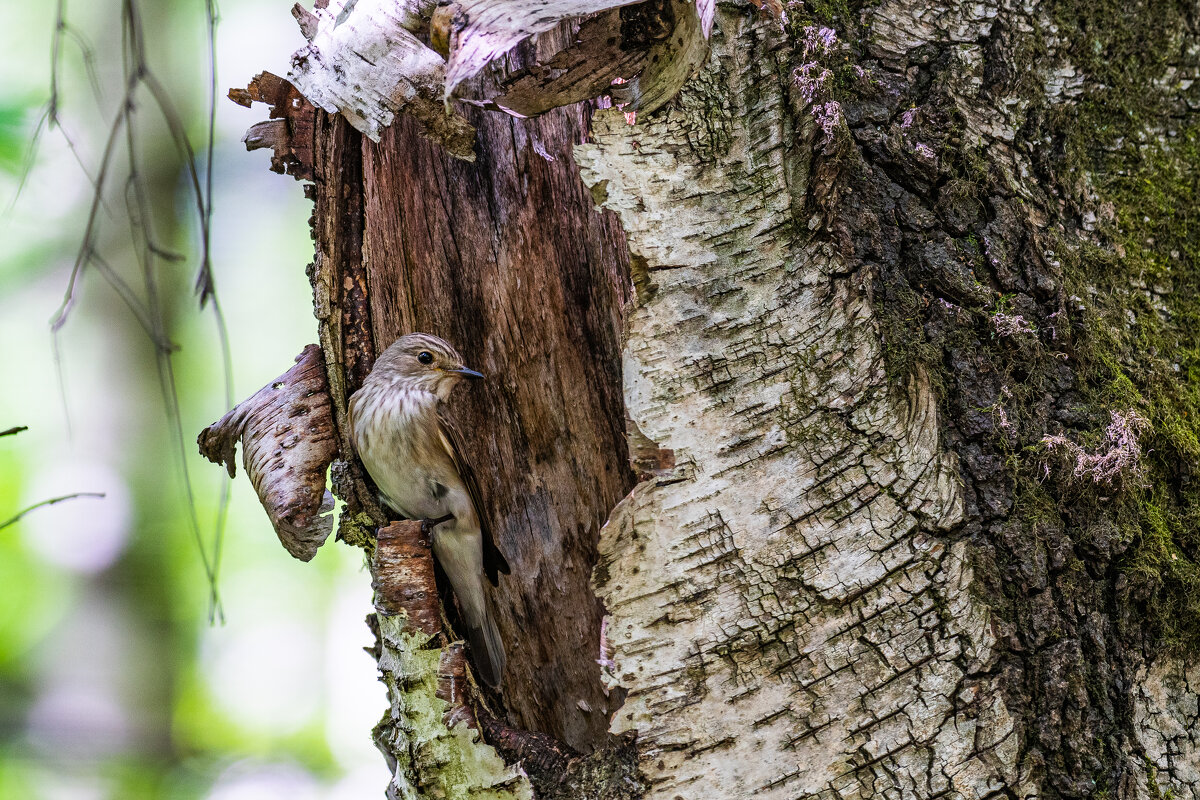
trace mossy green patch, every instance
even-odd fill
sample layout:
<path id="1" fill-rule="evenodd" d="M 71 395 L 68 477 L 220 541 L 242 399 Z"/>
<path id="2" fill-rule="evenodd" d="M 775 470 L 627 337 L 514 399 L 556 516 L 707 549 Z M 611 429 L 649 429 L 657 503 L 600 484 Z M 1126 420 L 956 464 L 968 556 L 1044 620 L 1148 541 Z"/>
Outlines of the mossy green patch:
<path id="1" fill-rule="evenodd" d="M 381 650 L 379 664 L 388 695 L 389 709 L 372 734 L 383 751 L 403 760 L 393 766 L 393 777 L 389 795 L 405 798 L 434 797 L 457 800 L 532 800 L 532 791 L 528 780 L 519 772 L 506 766 L 494 749 L 480 740 L 479 734 L 462 721 L 448 728 L 443 717 L 450 705 L 437 695 L 441 650 L 429 647 L 430 637 L 408 627 L 406 617 L 378 615 L 377 619 Z"/>
<path id="2" fill-rule="evenodd" d="M 1078 358 L 1085 397 L 1095 408 L 1134 409 L 1151 423 L 1142 440 L 1145 482 L 1127 487 L 1118 499 L 1118 518 L 1133 543 L 1121 566 L 1142 584 L 1150 622 L 1166 644 L 1195 648 L 1200 646 L 1200 498 L 1196 467 L 1200 462 L 1200 209 L 1195 202 L 1200 184 L 1200 123 L 1144 144 L 1133 144 L 1138 137 L 1126 133 L 1113 140 L 1100 138 L 1093 147 L 1074 153 L 1088 169 L 1101 202 L 1111 204 L 1112 217 L 1103 227 L 1112 249 L 1083 246 L 1072 253 L 1066 289 L 1081 300 Z"/>
<path id="3" fill-rule="evenodd" d="M 876 300 L 889 375 L 899 384 L 918 362 L 927 368 L 937 387 L 955 387 L 960 415 L 991 414 L 991 446 L 1003 458 L 1016 506 L 1009 516 L 1032 508 L 1066 521 L 1072 539 L 1087 552 L 1093 541 L 1119 539 L 1103 552 L 1129 580 L 1139 622 L 1161 646 L 1197 651 L 1200 646 L 1200 326 L 1200 118 L 1184 101 L 1180 78 L 1197 72 L 1197 56 L 1184 48 L 1195 4 L 1173 0 L 1053 0 L 1046 6 L 1050 24 L 1013 40 L 1017 71 L 1004 80 L 1005 89 L 1028 100 L 1025 135 L 1038 178 L 1022 188 L 1033 219 L 1050 219 L 1029 240 L 1062 296 L 1031 285 L 1016 309 L 1001 279 L 980 291 L 946 280 L 930 285 L 927 265 L 907 262 L 899 274 L 883 274 Z M 961 275 L 995 279 L 994 238 L 984 240 L 982 221 L 969 219 L 976 198 L 1009 194 L 1000 170 L 989 169 L 987 154 L 962 141 L 953 101 L 938 94 L 935 81 L 932 96 L 904 99 L 927 114 L 945 113 L 949 132 L 938 151 L 938 180 L 923 199 L 954 239 Z M 1096 482 L 1050 466 L 1042 436 L 1060 432 L 1089 454 L 1103 451 L 1112 412 L 1137 415 L 1149 423 L 1139 434 L 1140 462 L 1121 480 Z M 1085 79 L 1075 98 L 1047 97 L 1044 74 L 1069 63 Z M 1001 315 L 1023 314 L 1034 333 L 1004 335 Z M 994 366 L 992 374 L 958 375 L 962 364 Z"/>

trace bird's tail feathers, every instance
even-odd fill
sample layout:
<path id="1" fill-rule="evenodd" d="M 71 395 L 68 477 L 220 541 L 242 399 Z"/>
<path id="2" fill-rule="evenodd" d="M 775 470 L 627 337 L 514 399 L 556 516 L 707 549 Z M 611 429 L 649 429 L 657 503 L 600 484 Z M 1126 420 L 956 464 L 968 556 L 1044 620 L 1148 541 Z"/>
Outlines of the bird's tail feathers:
<path id="1" fill-rule="evenodd" d="M 466 620 L 467 633 L 473 659 L 480 677 L 493 688 L 499 688 L 505 666 L 506 658 L 500 634 L 486 603 L 480 618 Z"/>

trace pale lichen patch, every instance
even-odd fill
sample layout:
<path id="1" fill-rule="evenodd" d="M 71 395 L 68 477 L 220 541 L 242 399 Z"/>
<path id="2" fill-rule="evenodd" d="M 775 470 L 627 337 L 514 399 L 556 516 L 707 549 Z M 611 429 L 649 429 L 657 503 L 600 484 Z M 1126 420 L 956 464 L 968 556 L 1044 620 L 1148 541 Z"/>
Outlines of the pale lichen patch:
<path id="1" fill-rule="evenodd" d="M 673 107 L 631 129 L 615 114 L 594 118 L 593 143 L 576 149 L 585 183 L 604 186 L 604 206 L 619 214 L 634 256 L 643 260 L 655 284 L 628 313 L 624 371 L 627 409 L 638 430 L 689 468 L 686 476 L 642 482 L 614 513 L 601 536 L 597 589 L 610 615 L 611 673 L 629 695 L 613 719 L 613 731 L 637 730 L 651 798 L 755 797 L 875 797 L 884 787 L 908 798 L 955 792 L 975 798 L 1020 782 L 1013 725 L 991 669 L 996 653 L 987 609 L 971 595 L 965 543 L 944 537 L 964 516 L 956 460 L 941 450 L 936 403 L 928 379 L 918 372 L 903 389 L 889 387 L 866 276 L 850 270 L 830 243 L 792 223 L 803 215 L 806 187 L 796 185 L 818 133 L 788 117 L 784 39 L 772 25 L 718 9 L 711 59 Z"/>
<path id="2" fill-rule="evenodd" d="M 448 728 L 443 718 L 450 704 L 437 696 L 441 649 L 428 647 L 430 636 L 413 630 L 408 624 L 407 616 L 377 614 L 379 645 L 378 665 L 388 694 L 389 709 L 374 731 L 375 741 L 388 760 L 393 775 L 386 795 L 393 800 L 416 800 L 428 797 L 439 797 L 448 800 L 532 800 L 532 788 L 519 767 L 507 767 L 494 749 L 481 741 L 478 734 L 462 720 Z M 408 753 L 408 759 L 400 761 L 390 754 Z"/>

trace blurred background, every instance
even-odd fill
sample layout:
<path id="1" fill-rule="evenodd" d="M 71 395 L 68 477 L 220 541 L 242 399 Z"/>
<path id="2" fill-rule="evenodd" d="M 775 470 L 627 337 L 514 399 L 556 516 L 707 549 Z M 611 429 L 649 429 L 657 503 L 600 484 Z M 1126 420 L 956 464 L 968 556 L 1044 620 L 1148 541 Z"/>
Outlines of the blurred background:
<path id="1" fill-rule="evenodd" d="M 94 228 L 98 260 L 83 270 L 64 326 L 52 336 L 50 321 L 61 305 L 81 243 L 108 134 L 124 97 L 130 48 L 121 0 L 67 3 L 56 72 L 61 130 L 45 127 L 57 10 L 54 0 L 0 0 L 0 281 L 0 430 L 28 425 L 22 433 L 0 437 L 0 525 L 34 503 L 75 492 L 103 492 L 43 507 L 0 529 L 0 799 L 198 798 L 249 800 L 381 797 L 388 778 L 369 737 L 384 708 L 383 692 L 367 653 L 370 586 L 359 551 L 331 541 L 306 565 L 283 551 L 241 470 L 233 483 L 219 582 L 225 621 L 209 624 L 208 587 L 191 513 L 211 553 L 224 473 L 198 456 L 194 437 L 227 410 L 220 342 L 212 314 L 201 310 L 192 287 L 200 264 L 200 228 L 192 182 L 161 114 L 143 85 L 134 96 L 132 150 L 119 134 Z M 268 152 L 247 153 L 239 137 L 268 112 L 236 106 L 223 95 L 264 69 L 285 75 L 290 54 L 304 43 L 289 13 L 292 0 L 227 0 L 218 8 L 216 121 L 211 233 L 213 275 L 230 334 L 234 399 L 241 400 L 283 372 L 316 333 L 305 267 L 313 256 L 301 184 L 268 171 Z M 137 0 L 147 65 L 175 108 L 201 168 L 205 162 L 209 68 L 205 0 Z M 171 358 L 180 406 L 178 429 L 167 411 L 158 353 L 143 324 L 149 313 L 178 348 Z M 143 230 L 160 253 L 178 253 L 184 260 L 151 259 L 152 294 L 137 256 Z M 140 191 L 151 219 L 128 212 Z M 189 504 L 179 429 L 195 504 Z M 132 151 L 138 180 L 129 183 Z"/>

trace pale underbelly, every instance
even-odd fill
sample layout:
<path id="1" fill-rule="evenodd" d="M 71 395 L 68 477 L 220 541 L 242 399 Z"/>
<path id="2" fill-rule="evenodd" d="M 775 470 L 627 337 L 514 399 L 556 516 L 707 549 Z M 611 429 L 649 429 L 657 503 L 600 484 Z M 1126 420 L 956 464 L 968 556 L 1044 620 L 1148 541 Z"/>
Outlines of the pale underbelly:
<path id="1" fill-rule="evenodd" d="M 383 482 L 376 481 L 384 500 L 395 510 L 408 519 L 434 519 L 452 513 L 448 499 L 448 489 L 424 470 L 414 469 Z M 368 464 L 368 471 L 374 475 L 375 471 Z"/>

